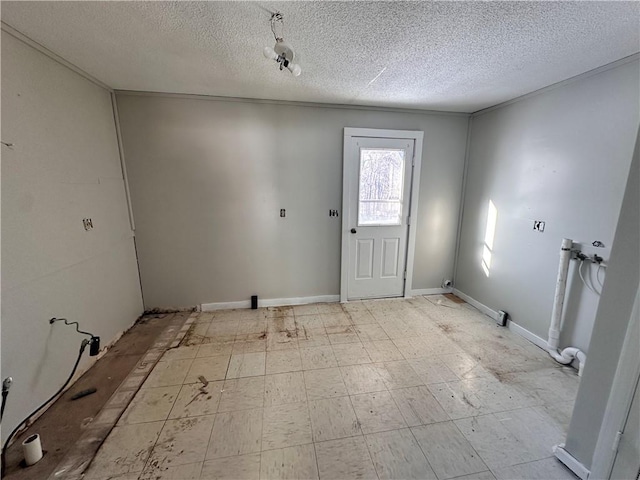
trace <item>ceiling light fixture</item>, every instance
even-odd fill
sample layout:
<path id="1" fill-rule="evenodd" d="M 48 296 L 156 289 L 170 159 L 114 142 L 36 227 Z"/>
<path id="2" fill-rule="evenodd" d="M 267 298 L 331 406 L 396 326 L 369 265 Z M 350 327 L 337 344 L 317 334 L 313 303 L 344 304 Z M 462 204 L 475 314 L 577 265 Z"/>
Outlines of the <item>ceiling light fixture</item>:
<path id="1" fill-rule="evenodd" d="M 284 25 L 283 20 L 283 16 L 281 13 L 277 12 L 272 14 L 270 21 L 273 34 L 276 42 L 274 47 L 266 47 L 263 49 L 263 53 L 266 58 L 276 61 L 279 65 L 280 70 L 286 68 L 296 77 L 301 74 L 301 67 L 297 64 L 293 62 L 295 55 L 294 51 L 288 44 L 284 43 L 283 36 Z"/>

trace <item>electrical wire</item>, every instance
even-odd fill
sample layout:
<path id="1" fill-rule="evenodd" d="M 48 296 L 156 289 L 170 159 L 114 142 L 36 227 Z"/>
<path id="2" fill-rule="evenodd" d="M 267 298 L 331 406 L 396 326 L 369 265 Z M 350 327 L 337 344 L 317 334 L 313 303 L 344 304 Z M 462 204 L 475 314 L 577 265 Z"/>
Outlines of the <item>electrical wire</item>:
<path id="1" fill-rule="evenodd" d="M 270 21 L 272 32 L 276 41 L 276 42 L 281 41 L 284 37 L 284 26 L 283 17 L 280 12 L 276 12 L 272 14 Z M 280 36 L 277 35 L 276 30 L 276 23 L 280 22 L 282 32 Z"/>
<path id="2" fill-rule="evenodd" d="M 52 324 L 55 322 L 60 321 L 64 321 L 65 325 L 75 325 L 75 328 L 78 333 L 86 335 L 92 337 L 94 337 L 94 335 L 88 332 L 82 331 L 79 328 L 79 323 L 76 321 L 70 322 L 65 318 L 54 318 L 56 317 L 49 319 L 49 323 Z"/>
<path id="3" fill-rule="evenodd" d="M 41 410 L 60 394 L 70 382 L 75 374 L 83 353 L 85 349 L 90 342 L 86 339 L 82 341 L 77 359 L 69 376 L 60 389 L 49 398 L 17 425 L 7 438 L 2 448 L 1 456 L 1 461 L 0 478 L 4 478 L 5 474 L 6 460 L 6 451 L 12 439 L 19 429 Z M 77 325 L 76 328 L 80 333 L 87 333 L 79 331 Z M 64 320 L 62 319 L 51 319 L 54 320 Z"/>
<path id="4" fill-rule="evenodd" d="M 593 293 L 598 296 L 600 296 L 600 293 L 596 291 L 593 287 L 586 282 L 582 271 L 584 260 L 581 260 L 580 263 L 579 268 L 578 266 L 579 275 L 584 285 Z"/>
<path id="5" fill-rule="evenodd" d="M 602 290 L 603 286 L 603 281 L 600 280 L 600 273 L 603 268 L 605 268 L 601 263 L 598 267 L 596 274 L 596 279 Z"/>

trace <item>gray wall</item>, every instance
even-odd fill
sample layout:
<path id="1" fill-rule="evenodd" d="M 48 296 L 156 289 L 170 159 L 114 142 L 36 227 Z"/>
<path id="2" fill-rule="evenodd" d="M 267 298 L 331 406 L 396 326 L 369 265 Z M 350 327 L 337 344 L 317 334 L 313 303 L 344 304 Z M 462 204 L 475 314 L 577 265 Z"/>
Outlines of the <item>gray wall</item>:
<path id="1" fill-rule="evenodd" d="M 347 126 L 425 131 L 413 289 L 439 288 L 443 279 L 452 275 L 468 117 L 332 108 L 207 99 L 119 94 L 117 98 L 136 226 L 136 239 L 146 308 L 246 300 L 254 293 L 265 299 L 339 294 L 340 280 L 341 218 L 328 217 L 328 209 L 341 209 L 343 128 Z M 278 217 L 281 207 L 287 210 L 286 218 Z"/>
<path id="2" fill-rule="evenodd" d="M 515 322 L 546 341 L 553 300 L 561 240 L 565 237 L 587 245 L 596 240 L 603 241 L 607 249 L 586 249 L 608 259 L 628 174 L 639 120 L 639 69 L 637 60 L 473 117 L 456 287 L 490 308 L 507 310 Z M 583 287 L 577 275 L 577 262 L 572 262 L 560 346 L 574 345 L 587 351 L 599 298 Z M 497 207 L 497 222 L 490 275 L 486 277 L 481 265 L 489 199 Z M 546 221 L 544 234 L 533 230 L 533 220 Z M 585 265 L 584 272 L 591 268 L 595 285 L 595 268 Z"/>
<path id="3" fill-rule="evenodd" d="M 588 468 L 592 468 L 592 459 L 619 360 L 622 347 L 632 313 L 634 301 L 639 287 L 640 269 L 640 217 L 638 210 L 640 203 L 640 134 L 637 142 L 617 227 L 608 270 L 608 279 L 605 283 L 597 313 L 591 342 L 589 346 L 589 354 L 578 393 L 566 441 L 566 450 Z"/>
<path id="4" fill-rule="evenodd" d="M 2 378 L 11 375 L 14 379 L 3 423 L 3 430 L 6 435 L 21 419 L 58 389 L 69 374 L 83 337 L 72 328 L 58 324 L 50 326 L 47 319 L 56 316 L 78 321 L 83 329 L 100 335 L 105 345 L 131 325 L 143 310 L 133 240 L 130 228 L 109 92 L 97 86 L 18 40 L 2 32 L 2 141 L 15 143 L 13 148 L 2 147 Z M 81 222 L 84 217 L 92 217 L 94 229 L 86 233 Z M 80 368 L 87 368 L 91 361 L 87 350 Z"/>

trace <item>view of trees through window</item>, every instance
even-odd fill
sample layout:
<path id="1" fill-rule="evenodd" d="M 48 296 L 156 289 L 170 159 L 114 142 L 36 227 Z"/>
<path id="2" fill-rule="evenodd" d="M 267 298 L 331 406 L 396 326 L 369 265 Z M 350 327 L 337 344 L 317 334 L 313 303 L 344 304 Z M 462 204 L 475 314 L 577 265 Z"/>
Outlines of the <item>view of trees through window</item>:
<path id="1" fill-rule="evenodd" d="M 358 225 L 397 225 L 401 224 L 404 175 L 404 150 L 378 149 L 360 149 L 359 203 Z"/>

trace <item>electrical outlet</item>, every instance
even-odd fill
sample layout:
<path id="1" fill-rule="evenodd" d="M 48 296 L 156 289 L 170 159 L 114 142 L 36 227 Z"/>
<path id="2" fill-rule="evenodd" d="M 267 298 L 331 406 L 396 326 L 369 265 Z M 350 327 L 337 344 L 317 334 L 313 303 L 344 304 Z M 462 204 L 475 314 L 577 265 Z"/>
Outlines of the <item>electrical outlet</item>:
<path id="1" fill-rule="evenodd" d="M 285 217 L 286 215 L 286 210 L 284 209 L 280 209 L 280 217 Z"/>
<path id="2" fill-rule="evenodd" d="M 84 218 L 83 220 L 83 224 L 85 231 L 88 231 L 93 229 L 92 219 L 90 218 Z"/>
<path id="3" fill-rule="evenodd" d="M 329 216 L 332 217 L 338 217 L 338 210 L 336 209 L 332 209 L 330 210 L 329 211 Z"/>
<path id="4" fill-rule="evenodd" d="M 534 220 L 533 230 L 535 230 L 539 232 L 544 232 L 545 227 L 545 223 L 544 221 L 540 221 Z"/>

